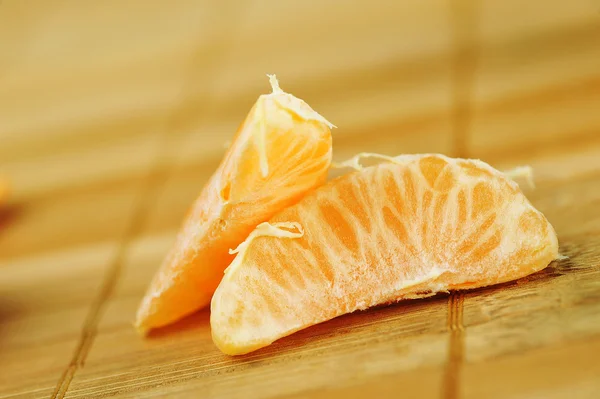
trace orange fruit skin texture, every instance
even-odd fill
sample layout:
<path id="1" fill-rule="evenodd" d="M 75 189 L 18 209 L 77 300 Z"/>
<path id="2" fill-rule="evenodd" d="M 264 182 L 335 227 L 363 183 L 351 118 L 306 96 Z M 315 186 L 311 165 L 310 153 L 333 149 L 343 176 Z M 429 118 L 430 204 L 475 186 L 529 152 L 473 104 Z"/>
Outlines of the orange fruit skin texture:
<path id="1" fill-rule="evenodd" d="M 267 220 L 277 212 L 299 201 L 306 193 L 323 184 L 326 180 L 331 158 L 331 125 L 302 101 L 274 86 L 273 94 L 260 96 L 238 131 L 224 158 L 189 211 L 175 244 L 155 276 L 138 310 L 135 324 L 140 332 L 169 324 L 209 304 L 213 293 L 223 276 L 223 271 L 234 257 L 227 252 L 241 243 L 258 224 Z"/>
<path id="2" fill-rule="evenodd" d="M 255 237 L 236 261 L 237 267 L 228 269 L 213 297 L 211 307 L 211 324 L 213 341 L 225 354 L 236 355 L 256 350 L 296 331 L 350 312 L 405 299 L 424 297 L 451 290 L 470 289 L 511 281 L 541 270 L 558 257 L 558 242 L 554 229 L 543 215 L 533 207 L 513 181 L 483 162 L 474 160 L 453 159 L 440 155 L 397 156 L 394 162 L 380 164 L 341 176 L 307 195 L 303 200 L 273 217 L 269 223 L 298 222 L 305 232 L 300 238 Z"/>

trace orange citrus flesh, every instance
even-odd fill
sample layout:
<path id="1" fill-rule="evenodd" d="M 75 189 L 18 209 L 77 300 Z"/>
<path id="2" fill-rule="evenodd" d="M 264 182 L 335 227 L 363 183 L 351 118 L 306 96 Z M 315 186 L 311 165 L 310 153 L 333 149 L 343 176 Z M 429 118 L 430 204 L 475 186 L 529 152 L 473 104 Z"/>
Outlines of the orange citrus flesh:
<path id="1" fill-rule="evenodd" d="M 297 202 L 308 192 L 325 182 L 331 159 L 331 124 L 313 110 L 303 101 L 281 90 L 275 77 L 270 75 L 273 93 L 260 96 L 238 131 L 223 160 L 189 211 L 175 244 L 155 276 L 138 310 L 135 326 L 142 332 L 171 323 L 208 304 L 212 295 L 223 275 L 223 271 L 234 257 L 228 251 L 240 244 L 259 223 L 267 220 L 279 211 Z"/>
<path id="2" fill-rule="evenodd" d="M 0 205 L 4 204 L 8 198 L 9 194 L 9 190 L 8 183 L 0 177 Z"/>
<path id="3" fill-rule="evenodd" d="M 559 256 L 556 234 L 546 218 L 530 204 L 515 182 L 483 162 L 474 160 L 452 159 L 441 155 L 412 155 L 390 158 L 389 162 L 366 168 L 344 175 L 313 191 L 296 204 L 284 210 L 262 225 L 240 246 L 238 255 L 227 270 L 213 297 L 211 305 L 211 324 L 213 340 L 224 353 L 232 355 L 243 354 L 265 346 L 296 331 L 350 312 L 405 299 L 423 297 L 451 290 L 470 289 L 514 280 L 542 269 Z"/>

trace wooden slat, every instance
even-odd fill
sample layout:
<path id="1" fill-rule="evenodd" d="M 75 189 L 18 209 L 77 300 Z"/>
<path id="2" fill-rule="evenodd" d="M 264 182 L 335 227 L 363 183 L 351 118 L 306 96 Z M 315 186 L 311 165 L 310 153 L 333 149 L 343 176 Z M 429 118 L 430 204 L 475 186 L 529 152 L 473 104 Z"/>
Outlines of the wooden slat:
<path id="1" fill-rule="evenodd" d="M 59 195 L 49 198 L 42 198 L 38 201 L 22 202 L 13 206 L 11 220 L 19 222 L 9 224 L 10 228 L 0 231 L 0 259 L 8 259 L 70 248 L 76 248 L 83 245 L 115 241 L 122 237 L 127 227 L 129 215 L 137 205 L 137 194 L 141 186 L 139 181 L 130 181 L 114 186 L 102 187 L 96 190 L 79 191 L 63 197 Z"/>
<path id="2" fill-rule="evenodd" d="M 309 380 L 313 389 L 332 388 L 375 377 L 384 370 L 391 373 L 422 367 L 441 366 L 445 357 L 445 300 L 422 303 L 408 303 L 389 308 L 347 316 L 296 334 L 262 351 L 240 358 L 230 358 L 221 354 L 212 344 L 207 311 L 202 312 L 184 321 L 178 328 L 163 332 L 145 341 L 141 340 L 123 319 L 123 310 L 134 312 L 138 297 L 133 299 L 114 300 L 102 323 L 104 328 L 98 337 L 84 369 L 76 375 L 69 392 L 72 397 L 89 397 L 100 393 L 136 397 L 148 396 L 160 384 L 162 394 L 204 392 L 210 397 L 272 397 L 304 391 Z M 287 371 L 283 374 L 279 373 L 283 364 Z M 119 369 L 128 371 L 124 373 L 114 372 Z M 255 389 L 247 390 L 250 383 Z"/>
<path id="3" fill-rule="evenodd" d="M 241 92 L 262 90 L 263 84 L 255 78 L 266 73 L 279 73 L 291 91 L 297 85 L 319 87 L 318 96 L 324 99 L 328 96 L 328 82 L 336 82 L 335 77 L 345 78 L 346 94 L 353 93 L 352 84 L 364 87 L 362 80 L 377 81 L 375 71 L 388 70 L 395 66 L 398 74 L 386 74 L 396 80 L 402 79 L 402 64 L 412 66 L 429 57 L 438 57 L 451 52 L 451 39 L 449 35 L 448 4 L 440 0 L 400 3 L 393 0 L 385 0 L 378 3 L 376 7 L 365 7 L 364 4 L 339 0 L 324 2 L 316 0 L 305 1 L 300 4 L 265 0 L 250 2 L 245 13 L 244 21 L 240 23 L 238 34 L 223 69 L 216 96 L 227 101 Z M 362 79 L 350 79 L 360 74 Z M 410 88 L 410 80 L 406 80 L 406 87 Z"/>
<path id="4" fill-rule="evenodd" d="M 80 339 L 81 331 L 91 303 L 102 279 L 104 270 L 114 257 L 117 245 L 114 241 L 77 248 L 72 248 L 22 257 L 18 260 L 0 261 L 0 317 L 2 321 L 0 332 L 0 397 L 15 394 L 33 397 L 50 397 L 56 383 L 70 363 L 72 355 Z"/>
<path id="5" fill-rule="evenodd" d="M 203 121 L 197 125 L 190 123 L 184 128 L 189 132 L 182 144 L 182 162 L 196 162 L 200 158 L 222 153 L 223 146 L 232 136 L 259 94 L 270 92 L 264 73 L 276 73 L 283 88 L 303 99 L 338 127 L 333 133 L 339 143 L 333 156 L 347 157 L 352 150 L 343 150 L 345 140 L 352 142 L 366 134 L 373 135 L 373 141 L 364 149 L 389 153 L 400 151 L 420 151 L 451 152 L 449 119 L 452 97 L 450 92 L 452 51 L 446 3 L 437 0 L 403 3 L 388 0 L 367 12 L 371 29 L 362 31 L 364 35 L 348 40 L 347 28 L 360 29 L 356 22 L 367 19 L 363 5 L 338 0 L 331 2 L 308 1 L 299 3 L 263 1 L 250 2 L 237 29 L 236 39 L 223 57 L 224 62 L 214 83 L 214 93 L 210 104 L 203 104 L 201 99 L 196 99 L 196 108 L 207 107 Z M 424 134 L 433 134 L 436 138 L 426 147 L 421 140 Z M 282 40 L 274 32 L 296 32 Z M 408 37 L 413 40 L 394 40 Z M 325 41 L 315 39 L 326 36 Z"/>
<path id="6" fill-rule="evenodd" d="M 499 2 L 491 0 L 476 1 L 479 24 L 480 37 L 483 44 L 505 41 L 518 41 L 527 36 L 553 34 L 567 30 L 574 27 L 591 24 L 597 21 L 598 5 L 586 0 L 575 0 L 568 2 L 554 2 L 544 7 L 542 2 L 534 1 L 525 4 L 517 0 L 510 0 Z"/>
<path id="7" fill-rule="evenodd" d="M 87 195 L 86 192 L 108 190 L 125 186 L 123 183 L 143 178 L 161 151 L 161 134 L 148 128 L 142 137 L 114 139 L 89 145 L 85 148 L 72 147 L 58 148 L 50 153 L 20 160 L 4 161 L 0 167 L 3 174 L 11 177 L 12 199 L 16 204 L 36 200 L 40 202 L 35 204 L 42 207 L 45 203 L 60 202 L 61 198 L 79 195 Z"/>
<path id="8" fill-rule="evenodd" d="M 536 182 L 540 183 L 563 182 L 597 174 L 600 169 L 600 158 L 597 154 L 600 150 L 600 137 L 587 140 L 574 140 L 570 143 L 562 141 L 544 144 L 543 149 L 516 149 L 509 154 L 496 154 L 486 158 L 491 164 L 501 170 L 507 170 L 518 165 L 528 165 L 532 166 Z"/>
<path id="9" fill-rule="evenodd" d="M 498 2 L 485 0 L 481 2 L 475 53 L 475 72 L 472 101 L 474 112 L 467 144 L 469 155 L 487 157 L 502 154 L 509 154 L 516 150 L 533 151 L 538 147 L 560 141 L 568 143 L 581 136 L 583 140 L 596 136 L 600 127 L 600 115 L 593 110 L 600 108 L 600 50 L 597 44 L 600 40 L 600 27 L 597 22 L 597 11 L 589 1 L 581 0 L 547 7 L 533 3 L 523 6 L 516 2 Z"/>
<path id="10" fill-rule="evenodd" d="M 226 1 L 218 5 L 190 0 L 176 0 L 167 8 L 163 2 L 130 0 L 124 3 L 113 0 L 92 6 L 78 2 L 51 0 L 34 7 L 16 2 L 4 2 L 0 16 L 0 48 L 4 49 L 0 58 L 0 130 L 0 155 L 4 160 L 52 154 L 63 145 L 76 146 L 84 151 L 88 151 L 91 143 L 103 143 L 106 139 L 145 135 L 151 130 L 165 130 L 165 123 L 192 92 L 208 101 L 210 91 L 206 89 L 213 78 L 215 62 L 219 60 L 220 48 L 230 26 L 226 24 L 215 24 L 216 19 L 230 17 L 234 8 Z M 198 87 L 189 87 L 192 80 Z"/>
<path id="11" fill-rule="evenodd" d="M 464 398 L 501 398 L 527 396 L 531 397 L 556 398 L 594 398 L 598 392 L 598 377 L 600 369 L 596 355 L 600 350 L 600 342 L 596 339 L 577 341 L 546 349 L 529 352 L 519 356 L 512 356 L 487 363 L 469 365 L 465 366 L 464 391 Z M 497 384 L 498 376 L 509 383 Z M 569 363 L 564 364 L 567 358 Z"/>
<path id="12" fill-rule="evenodd" d="M 571 259 L 555 263 L 545 270 L 527 279 L 503 287 L 491 288 L 466 295 L 464 305 L 464 325 L 466 329 L 466 362 L 471 363 L 486 362 L 502 356 L 515 355 L 543 347 L 561 346 L 565 342 L 584 340 L 598 335 L 599 326 L 594 316 L 600 313 L 600 283 L 598 279 L 600 272 L 599 255 L 591 253 L 595 241 L 581 238 L 565 238 L 561 243 L 564 253 Z"/>

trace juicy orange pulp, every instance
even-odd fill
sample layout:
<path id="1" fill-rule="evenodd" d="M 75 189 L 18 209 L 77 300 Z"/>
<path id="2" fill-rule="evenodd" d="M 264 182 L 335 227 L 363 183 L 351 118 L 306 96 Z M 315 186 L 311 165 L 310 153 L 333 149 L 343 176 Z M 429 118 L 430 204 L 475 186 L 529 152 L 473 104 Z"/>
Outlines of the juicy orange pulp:
<path id="1" fill-rule="evenodd" d="M 240 244 L 259 223 L 267 220 L 277 212 L 295 203 L 308 192 L 325 182 L 331 159 L 331 124 L 308 106 L 305 102 L 281 90 L 274 75 L 270 76 L 273 92 L 259 97 L 238 131 L 223 160 L 198 197 L 188 214 L 174 246 L 155 276 L 138 310 L 136 326 L 141 332 L 171 323 L 208 304 L 223 275 L 223 271 L 234 257 L 228 251 Z"/>
<path id="2" fill-rule="evenodd" d="M 357 162 L 348 163 L 362 170 L 346 174 L 311 192 L 297 204 L 286 209 L 258 228 L 239 249 L 237 257 L 228 269 L 213 297 L 211 305 L 211 323 L 213 340 L 223 352 L 233 355 L 246 353 L 265 346 L 280 338 L 299 330 L 346 313 L 408 298 L 424 297 L 443 291 L 475 288 L 513 280 L 537 272 L 559 256 L 556 233 L 545 217 L 530 204 L 515 182 L 483 162 L 473 160 L 453 159 L 440 155 L 414 155 L 391 158 L 389 162 L 362 169 Z"/>

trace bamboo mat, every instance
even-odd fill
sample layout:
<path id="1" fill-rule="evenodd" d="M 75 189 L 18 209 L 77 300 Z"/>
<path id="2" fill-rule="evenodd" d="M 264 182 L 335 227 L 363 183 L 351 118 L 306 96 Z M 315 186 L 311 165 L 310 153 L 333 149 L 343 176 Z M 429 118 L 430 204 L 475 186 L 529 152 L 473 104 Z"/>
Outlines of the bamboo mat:
<path id="1" fill-rule="evenodd" d="M 0 2 L 0 174 L 11 181 L 11 198 L 0 210 L 0 398 L 186 397 L 195 398 L 355 398 L 364 397 L 505 398 L 509 397 L 592 398 L 600 391 L 600 4 L 590 0 L 521 2 L 515 0 L 301 1 L 248 0 L 208 1 L 5 1 Z M 212 345 L 206 309 L 143 341 L 130 324 L 146 285 L 173 240 L 184 213 L 218 163 L 228 142 L 258 95 L 269 91 L 265 73 L 277 73 L 283 88 L 301 97 L 340 128 L 334 131 L 334 158 L 340 160 L 360 151 L 388 153 L 440 152 L 453 156 L 481 158 L 502 169 L 527 163 L 534 167 L 538 189 L 525 193 L 556 227 L 563 253 L 570 257 L 529 278 L 498 287 L 416 301 L 348 315 L 298 333 L 260 351 L 236 359 L 223 355 Z"/>

